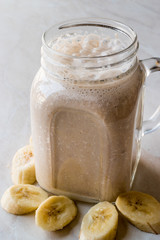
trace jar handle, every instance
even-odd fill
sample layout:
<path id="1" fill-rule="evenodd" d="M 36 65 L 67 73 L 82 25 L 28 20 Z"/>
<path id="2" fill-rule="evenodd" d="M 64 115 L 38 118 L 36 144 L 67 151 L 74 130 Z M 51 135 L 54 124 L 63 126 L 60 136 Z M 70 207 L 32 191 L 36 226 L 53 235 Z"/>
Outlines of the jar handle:
<path id="1" fill-rule="evenodd" d="M 147 120 L 143 121 L 142 127 L 142 131 L 140 132 L 139 141 L 140 143 L 141 141 L 141 137 L 149 133 L 151 133 L 155 131 L 159 128 L 160 128 L 160 104 L 159 106 L 151 117 Z M 140 60 L 140 63 L 142 67 L 143 67 L 146 74 L 146 78 L 147 77 L 152 73 L 155 72 L 160 71 L 160 58 L 150 58 L 148 59 Z M 141 152 L 139 150 L 139 153 L 133 166 L 133 168 L 131 178 L 130 188 L 131 188 L 133 183 L 136 172 L 140 158 L 140 156 Z"/>
<path id="2" fill-rule="evenodd" d="M 158 107 L 151 117 L 147 120 L 143 121 L 142 130 L 142 136 L 147 135 L 145 134 L 151 133 L 155 131 L 160 128 L 160 104 Z M 151 73 L 155 72 L 160 71 L 160 58 L 155 58 L 155 57 L 153 58 L 145 59 L 140 61 L 140 62 L 143 66 L 146 72 L 146 77 L 148 77 Z"/>

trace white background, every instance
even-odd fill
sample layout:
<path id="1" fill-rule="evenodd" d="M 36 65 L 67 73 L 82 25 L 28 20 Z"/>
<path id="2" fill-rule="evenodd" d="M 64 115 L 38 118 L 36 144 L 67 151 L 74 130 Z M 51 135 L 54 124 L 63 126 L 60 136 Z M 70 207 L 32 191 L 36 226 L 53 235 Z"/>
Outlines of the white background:
<path id="1" fill-rule="evenodd" d="M 13 156 L 17 149 L 28 143 L 30 135 L 30 118 L 29 99 L 31 83 L 40 65 L 40 57 L 41 37 L 42 33 L 52 25 L 56 23 L 74 18 L 85 17 L 103 17 L 121 21 L 130 26 L 137 32 L 140 44 L 139 57 L 143 58 L 155 56 L 160 56 L 160 0 L 108 0 L 60 0 L 0 0 L 0 152 L 0 198 L 6 189 L 12 184 L 10 174 L 11 161 Z M 36 239 L 40 240 L 61 239 L 78 239 L 79 231 L 82 218 L 91 205 L 83 203 L 78 203 L 79 214 L 75 221 L 63 230 L 56 233 L 48 233 L 35 226 L 34 219 L 34 213 L 24 216 L 18 216 L 10 215 L 0 208 L 0 239 L 5 240 L 31 240 Z M 156 132 L 146 136 L 143 140 L 143 154 L 139 166 L 134 184 L 134 189 L 143 191 L 152 194 L 160 201 L 160 129 Z M 149 117 L 160 103 L 160 74 L 156 73 L 147 79 L 147 86 L 146 95 L 145 118 Z M 117 240 L 136 240 L 140 239 L 149 240 L 156 240 L 160 239 L 160 235 L 158 236 L 141 232 L 120 218 Z"/>

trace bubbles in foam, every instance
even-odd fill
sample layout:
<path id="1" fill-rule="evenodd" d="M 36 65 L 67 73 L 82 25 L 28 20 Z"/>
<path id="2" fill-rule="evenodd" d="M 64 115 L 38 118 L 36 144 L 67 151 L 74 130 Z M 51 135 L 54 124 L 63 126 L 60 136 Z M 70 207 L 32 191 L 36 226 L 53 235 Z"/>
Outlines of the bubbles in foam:
<path id="1" fill-rule="evenodd" d="M 48 67 L 50 72 L 54 75 L 67 81 L 75 84 L 79 84 L 79 81 L 84 82 L 88 81 L 91 83 L 100 83 L 100 81 L 115 81 L 117 76 L 128 71 L 131 66 L 135 63 L 135 58 L 130 62 L 116 66 L 110 66 L 110 58 L 103 58 L 100 56 L 107 56 L 114 53 L 118 52 L 122 50 L 126 47 L 126 44 L 115 35 L 115 36 L 111 38 L 107 36 L 95 34 L 90 34 L 86 32 L 82 35 L 75 33 L 62 35 L 55 40 L 50 42 L 49 45 L 52 49 L 59 53 L 64 54 L 64 56 L 56 54 L 56 53 L 51 56 L 52 64 L 46 59 L 45 64 L 45 68 Z M 121 58 L 119 55 L 115 55 L 112 61 L 117 62 L 121 60 Z M 66 55 L 72 56 L 74 58 L 67 57 Z M 92 58 L 86 58 L 90 56 Z"/>
<path id="2" fill-rule="evenodd" d="M 73 56 L 82 57 L 87 57 L 102 56 L 109 55 L 113 53 L 118 52 L 124 49 L 125 47 L 124 42 L 122 42 L 115 34 L 115 38 L 111 38 L 108 36 L 102 36 L 95 34 L 87 34 L 81 35 L 74 33 L 76 34 L 68 34 L 61 36 L 54 41 L 52 41 L 49 45 L 51 48 L 61 53 Z"/>

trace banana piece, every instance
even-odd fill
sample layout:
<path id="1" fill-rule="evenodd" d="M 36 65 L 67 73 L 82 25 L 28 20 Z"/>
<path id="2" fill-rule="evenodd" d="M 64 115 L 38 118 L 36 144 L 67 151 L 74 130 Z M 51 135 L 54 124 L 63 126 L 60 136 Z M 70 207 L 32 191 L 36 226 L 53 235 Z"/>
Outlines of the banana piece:
<path id="1" fill-rule="evenodd" d="M 35 170 L 34 156 L 32 146 L 28 145 L 18 150 L 15 155 L 12 161 L 12 180 L 14 184 L 32 184 L 36 181 Z"/>
<path id="2" fill-rule="evenodd" d="M 48 231 L 54 231 L 59 230 L 61 229 L 72 221 L 75 217 L 77 213 L 77 209 L 73 201 L 68 198 L 64 196 L 52 196 L 48 198 L 48 199 L 41 203 L 41 204 L 36 211 L 35 219 L 36 223 L 36 225 Z"/>
<path id="3" fill-rule="evenodd" d="M 43 190 L 39 187 L 27 184 L 17 184 L 19 185 L 14 185 L 7 189 L 3 195 L 1 199 L 1 205 L 3 209 L 10 213 L 20 215 L 28 213 L 33 211 L 37 209 L 41 202 L 45 200 L 48 196 L 48 194 Z"/>
<path id="4" fill-rule="evenodd" d="M 124 193 L 118 196 L 117 200 L 116 201 L 116 205 L 118 209 L 124 217 L 126 217 L 130 223 L 131 223 L 139 229 L 143 231 L 156 234 L 160 234 L 160 204 L 156 199 L 149 195 L 144 193 L 133 191 L 129 191 L 131 192 Z"/>
<path id="5" fill-rule="evenodd" d="M 84 217 L 82 221 L 79 239 L 82 240 L 111 240 L 115 239 L 118 223 L 118 213 L 115 207 L 110 203 L 106 201 L 105 202 L 101 202 L 92 207 Z"/>

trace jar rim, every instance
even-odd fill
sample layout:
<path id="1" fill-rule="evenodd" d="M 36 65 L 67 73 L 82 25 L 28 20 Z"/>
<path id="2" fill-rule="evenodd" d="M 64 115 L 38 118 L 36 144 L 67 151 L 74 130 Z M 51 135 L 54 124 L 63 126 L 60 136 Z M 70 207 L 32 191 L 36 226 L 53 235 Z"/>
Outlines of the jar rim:
<path id="1" fill-rule="evenodd" d="M 64 21 L 60 23 L 56 24 L 52 26 L 46 31 L 43 33 L 42 38 L 42 43 L 43 45 L 46 49 L 54 54 L 64 57 L 72 59 L 86 60 L 99 59 L 105 59 L 115 57 L 119 55 L 124 54 L 131 51 L 135 46 L 134 52 L 132 52 L 132 54 L 137 52 L 139 44 L 138 45 L 137 35 L 135 31 L 129 26 L 121 22 L 113 20 L 106 18 L 79 18 L 75 19 L 72 19 L 68 21 Z M 128 46 L 121 50 L 110 54 L 95 56 L 75 56 L 62 53 L 57 51 L 53 49 L 47 44 L 47 39 L 46 41 L 47 34 L 51 32 L 53 30 L 57 30 L 57 31 L 72 27 L 79 27 L 81 26 L 94 26 L 98 27 L 109 28 L 122 33 L 126 35 L 131 39 L 131 43 Z"/>

